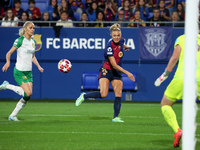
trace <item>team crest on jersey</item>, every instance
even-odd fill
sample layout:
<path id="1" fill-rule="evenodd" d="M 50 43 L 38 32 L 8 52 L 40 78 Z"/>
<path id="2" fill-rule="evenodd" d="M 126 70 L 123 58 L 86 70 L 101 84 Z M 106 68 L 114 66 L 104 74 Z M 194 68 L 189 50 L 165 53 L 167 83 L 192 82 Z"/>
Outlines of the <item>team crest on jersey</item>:
<path id="1" fill-rule="evenodd" d="M 42 44 L 41 37 L 43 35 L 39 34 L 35 34 L 33 37 L 33 38 L 36 42 L 36 50 L 34 51 L 38 51 L 42 48 Z"/>
<path id="2" fill-rule="evenodd" d="M 26 76 L 22 76 L 22 77 L 25 81 L 27 78 Z"/>
<path id="3" fill-rule="evenodd" d="M 119 57 L 122 57 L 123 56 L 123 52 L 120 51 L 118 54 Z"/>
<path id="4" fill-rule="evenodd" d="M 164 37 L 165 39 L 166 33 L 165 35 L 165 30 L 161 29 L 153 29 L 155 30 L 149 29 L 145 35 L 147 39 L 145 44 L 144 45 L 149 52 L 154 56 L 156 57 L 157 56 L 164 51 L 167 45 L 165 42 Z"/>

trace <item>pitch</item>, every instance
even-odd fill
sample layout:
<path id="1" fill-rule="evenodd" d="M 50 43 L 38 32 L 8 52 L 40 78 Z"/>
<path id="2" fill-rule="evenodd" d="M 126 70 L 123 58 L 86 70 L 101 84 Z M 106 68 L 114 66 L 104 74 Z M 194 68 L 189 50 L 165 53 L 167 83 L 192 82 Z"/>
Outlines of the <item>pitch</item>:
<path id="1" fill-rule="evenodd" d="M 31 100 L 25 108 L 19 113 L 18 118 L 21 122 L 14 122 L 8 121 L 8 117 L 16 104 L 17 100 L 0 100 L 0 149 L 5 150 L 40 150 L 86 150 L 134 150 L 165 150 L 173 149 L 173 131 L 166 123 L 161 113 L 159 103 L 145 103 L 127 102 L 123 101 L 120 116 L 126 122 L 122 123 L 115 123 L 111 122 L 113 113 L 113 101 L 86 101 L 79 107 L 75 107 L 75 100 L 57 100 L 53 101 L 37 100 Z M 182 103 L 177 103 L 173 107 L 177 115 L 178 121 L 182 127 Z M 197 127 L 196 137 L 200 140 L 200 126 Z M 200 113 L 198 110 L 197 119 L 197 123 L 200 123 Z M 200 149 L 200 141 L 197 140 L 196 149 Z"/>

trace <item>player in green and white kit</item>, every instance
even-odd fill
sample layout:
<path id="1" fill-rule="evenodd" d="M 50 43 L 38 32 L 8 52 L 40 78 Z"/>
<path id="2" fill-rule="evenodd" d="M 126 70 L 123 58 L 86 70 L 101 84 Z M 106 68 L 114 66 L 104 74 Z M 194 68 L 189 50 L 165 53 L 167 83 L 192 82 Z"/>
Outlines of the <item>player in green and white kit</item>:
<path id="1" fill-rule="evenodd" d="M 33 33 L 34 35 L 35 27 L 33 23 L 28 21 L 24 24 L 22 29 L 19 30 L 19 35 L 21 36 L 17 39 L 16 39 L 12 47 L 8 52 L 6 55 L 6 62 L 2 69 L 3 73 L 5 70 L 5 73 L 10 66 L 10 58 L 13 52 L 17 51 L 17 59 L 14 70 L 14 77 L 18 85 L 18 86 L 13 85 L 8 82 L 9 81 L 4 81 L 0 86 L 0 91 L 3 90 L 8 89 L 12 90 L 18 94 L 22 96 L 22 97 L 17 104 L 15 108 L 11 114 L 8 119 L 11 121 L 18 121 L 18 119 L 16 116 L 19 112 L 26 104 L 32 94 L 32 81 L 33 83 L 32 74 L 32 62 L 36 65 L 41 73 L 44 71 L 42 67 L 39 64 L 35 56 L 35 48 L 36 44 L 34 39 L 32 37 Z"/>
<path id="2" fill-rule="evenodd" d="M 176 39 L 174 47 L 175 48 L 172 56 L 169 61 L 169 62 L 165 71 L 155 82 L 155 86 L 160 86 L 160 85 L 168 76 L 173 69 L 179 59 L 179 61 L 178 66 L 172 81 L 170 83 L 166 89 L 164 93 L 164 95 L 161 102 L 161 110 L 164 117 L 166 121 L 174 131 L 175 132 L 174 137 L 175 138 L 174 143 L 174 147 L 178 147 L 180 144 L 180 140 L 182 136 L 182 131 L 179 126 L 176 117 L 175 113 L 172 108 L 172 105 L 178 100 L 183 98 L 183 83 L 184 65 L 184 61 L 185 39 L 185 35 L 181 35 Z M 198 88 L 198 100 L 200 97 L 200 51 L 198 48 L 197 57 L 197 63 L 196 80 Z M 198 45 L 199 48 L 200 46 L 200 36 L 199 34 L 197 39 Z"/>

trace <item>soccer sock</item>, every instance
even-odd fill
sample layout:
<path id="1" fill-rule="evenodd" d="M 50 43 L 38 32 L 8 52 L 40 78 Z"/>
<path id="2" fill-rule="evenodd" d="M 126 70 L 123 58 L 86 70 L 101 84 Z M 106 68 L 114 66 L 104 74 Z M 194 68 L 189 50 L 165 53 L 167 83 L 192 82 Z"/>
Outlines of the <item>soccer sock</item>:
<path id="1" fill-rule="evenodd" d="M 10 116 L 16 116 L 22 108 L 24 108 L 27 102 L 28 101 L 25 101 L 22 97 L 17 104 L 15 108 L 11 114 Z"/>
<path id="2" fill-rule="evenodd" d="M 6 84 L 6 89 L 7 89 L 11 90 L 15 92 L 21 96 L 24 96 L 24 90 L 19 86 L 17 86 L 9 84 L 7 86 Z"/>
<path id="3" fill-rule="evenodd" d="M 161 107 L 162 115 L 163 113 L 164 118 L 168 124 L 174 131 L 176 133 L 178 131 L 179 127 L 176 117 L 176 115 L 171 106 L 167 105 L 165 105 Z"/>
<path id="4" fill-rule="evenodd" d="M 121 105 L 121 97 L 115 97 L 114 106 L 114 117 L 112 118 L 118 117 L 119 113 L 120 113 Z"/>
<path id="5" fill-rule="evenodd" d="M 84 99 L 91 98 L 101 98 L 101 96 L 100 91 L 94 91 L 96 92 L 92 92 L 84 94 Z"/>

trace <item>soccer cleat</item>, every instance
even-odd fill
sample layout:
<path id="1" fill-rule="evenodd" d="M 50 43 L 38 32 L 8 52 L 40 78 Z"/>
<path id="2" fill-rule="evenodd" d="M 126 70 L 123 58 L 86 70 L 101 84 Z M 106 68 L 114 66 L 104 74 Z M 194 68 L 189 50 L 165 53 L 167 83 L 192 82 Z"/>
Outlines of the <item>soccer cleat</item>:
<path id="1" fill-rule="evenodd" d="M 15 116 L 9 116 L 8 120 L 13 121 L 19 121 L 17 117 Z"/>
<path id="2" fill-rule="evenodd" d="M 6 88 L 6 85 L 10 83 L 8 81 L 4 81 L 0 86 L 0 91 L 3 90 L 7 89 Z"/>
<path id="3" fill-rule="evenodd" d="M 82 94 L 81 92 L 81 94 L 76 101 L 76 104 L 74 105 L 79 106 L 84 100 L 84 95 L 87 94 L 83 92 Z"/>
<path id="4" fill-rule="evenodd" d="M 174 145 L 172 146 L 176 147 L 179 147 L 181 138 L 182 136 L 182 131 L 183 130 L 179 129 L 178 130 L 174 135 L 175 140 L 174 141 Z"/>
<path id="5" fill-rule="evenodd" d="M 112 119 L 112 122 L 124 122 L 120 117 L 116 117 Z"/>

